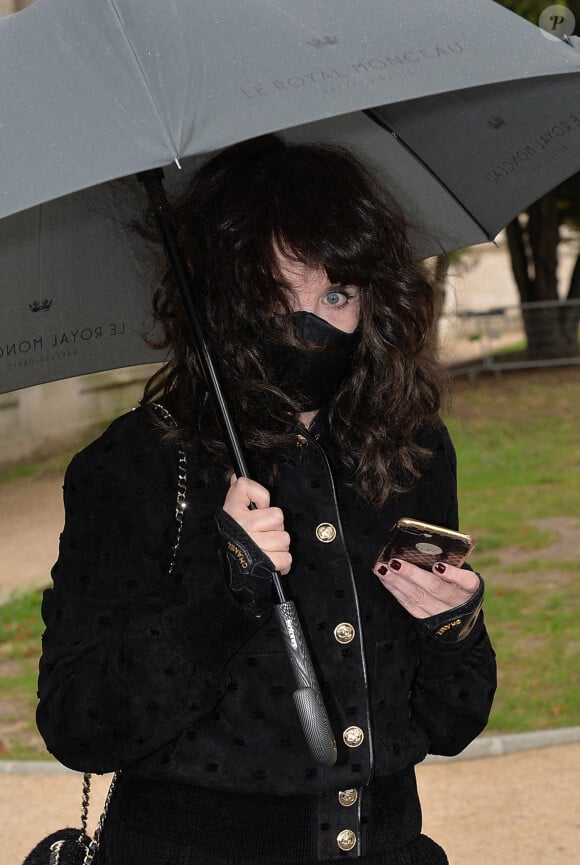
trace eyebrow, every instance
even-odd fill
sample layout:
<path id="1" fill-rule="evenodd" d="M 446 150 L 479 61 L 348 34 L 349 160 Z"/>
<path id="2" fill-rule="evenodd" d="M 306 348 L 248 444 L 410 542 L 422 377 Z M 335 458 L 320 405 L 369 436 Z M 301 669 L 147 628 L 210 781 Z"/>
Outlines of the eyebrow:
<path id="1" fill-rule="evenodd" d="M 320 294 L 322 295 L 336 291 L 344 290 L 348 288 L 353 289 L 360 292 L 360 286 L 353 283 L 347 283 L 339 282 L 337 283 L 333 283 L 320 290 Z M 281 283 L 279 283 L 282 289 L 296 293 L 296 291 L 300 292 L 301 288 L 297 290 L 289 286 L 286 286 Z"/>
<path id="2" fill-rule="evenodd" d="M 360 299 L 361 290 L 360 292 L 360 286 L 353 283 L 349 283 L 345 284 L 341 283 L 332 286 L 327 289 L 327 293 L 334 291 L 350 289 L 353 293 L 352 297 L 355 298 Z"/>

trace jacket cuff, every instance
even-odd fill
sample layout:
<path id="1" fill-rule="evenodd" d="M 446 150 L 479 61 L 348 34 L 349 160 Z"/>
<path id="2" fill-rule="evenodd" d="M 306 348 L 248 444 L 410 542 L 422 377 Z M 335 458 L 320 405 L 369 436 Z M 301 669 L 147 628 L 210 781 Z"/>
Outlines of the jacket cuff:
<path id="1" fill-rule="evenodd" d="M 226 583 L 235 600 L 249 611 L 257 614 L 271 613 L 274 601 L 272 585 L 272 578 L 276 570 L 275 565 L 267 555 L 228 513 L 221 509 L 214 515 L 220 538 L 219 558 Z"/>

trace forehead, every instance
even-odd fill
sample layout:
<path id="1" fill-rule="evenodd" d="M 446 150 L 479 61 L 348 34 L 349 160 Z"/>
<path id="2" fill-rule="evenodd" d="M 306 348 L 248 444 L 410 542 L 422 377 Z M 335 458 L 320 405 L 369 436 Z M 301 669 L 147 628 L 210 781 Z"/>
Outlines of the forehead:
<path id="1" fill-rule="evenodd" d="M 276 254 L 276 268 L 279 275 L 289 288 L 294 291 L 308 292 L 311 291 L 320 291 L 328 288 L 331 284 L 325 269 L 321 266 L 313 266 L 285 256 L 278 252 Z"/>

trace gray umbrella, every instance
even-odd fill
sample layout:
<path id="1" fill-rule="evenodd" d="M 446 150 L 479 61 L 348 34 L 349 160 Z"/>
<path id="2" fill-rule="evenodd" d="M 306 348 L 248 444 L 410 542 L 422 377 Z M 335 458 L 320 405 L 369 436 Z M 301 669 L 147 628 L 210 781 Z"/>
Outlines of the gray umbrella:
<path id="1" fill-rule="evenodd" d="M 169 194 L 185 183 L 188 174 L 210 151 L 262 133 L 284 130 L 291 139 L 333 139 L 347 144 L 377 167 L 413 225 L 410 235 L 417 258 L 489 240 L 524 207 L 580 169 L 580 38 L 565 43 L 489 0 L 408 0 L 403 4 L 381 0 L 211 0 L 41 0 L 0 22 L 0 292 L 0 392 L 41 382 L 158 359 L 139 337 L 148 324 L 149 282 L 122 227 L 123 217 L 143 206 L 144 194 L 133 173 L 166 165 Z"/>
<path id="2" fill-rule="evenodd" d="M 281 131 L 291 140 L 339 140 L 376 167 L 412 222 L 411 239 L 418 257 L 490 239 L 522 208 L 580 168 L 580 40 L 563 43 L 488 0 L 406 0 L 404 5 L 378 0 L 211 0 L 39 0 L 36 4 L 0 22 L 0 137 L 3 159 L 0 168 L 0 366 L 2 391 L 150 359 L 139 334 L 148 327 L 148 282 L 122 225 L 144 203 L 135 173 L 175 164 L 170 190 L 176 192 L 200 159 L 218 148 L 268 132 Z M 335 743 L 293 605 L 285 600 L 277 575 L 273 575 L 280 602 L 277 613 L 297 682 L 295 700 L 308 743 L 318 762 L 331 766 L 336 758 Z M 168 244 L 177 271 L 182 270 L 178 252 Z M 189 310 L 194 331 L 196 310 Z"/>

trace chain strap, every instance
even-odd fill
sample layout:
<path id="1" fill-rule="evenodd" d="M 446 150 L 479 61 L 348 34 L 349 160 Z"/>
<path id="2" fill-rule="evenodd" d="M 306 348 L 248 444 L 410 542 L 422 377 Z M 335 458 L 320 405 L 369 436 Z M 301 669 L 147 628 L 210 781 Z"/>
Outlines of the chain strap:
<path id="1" fill-rule="evenodd" d="M 114 774 L 106 796 L 105 804 L 92 838 L 87 834 L 88 811 L 90 799 L 91 779 L 91 773 L 83 773 L 83 784 L 81 814 L 82 830 L 77 842 L 86 848 L 83 865 L 92 865 L 93 860 L 99 848 L 102 832 L 114 791 L 121 773 L 120 769 Z M 186 498 L 187 484 L 187 456 L 183 448 L 178 448 L 178 470 L 176 504 L 175 511 L 176 531 L 175 540 L 172 546 L 172 555 L 168 570 L 169 578 L 173 575 L 180 547 L 184 512 L 187 506 Z M 60 854 L 64 841 L 57 841 L 51 846 L 50 859 L 50 865 L 59 865 Z M 175 426 L 175 420 L 168 410 L 160 404 L 152 403 L 152 407 L 159 413 L 163 420 Z"/>
<path id="2" fill-rule="evenodd" d="M 87 829 L 88 817 L 88 811 L 90 798 L 91 778 L 91 774 L 84 772 L 83 779 L 82 805 L 81 810 L 81 818 L 82 832 L 79 841 L 88 837 Z"/>
<path id="3" fill-rule="evenodd" d="M 168 573 L 169 578 L 173 575 L 181 540 L 181 536 L 184 512 L 187 506 L 186 499 L 187 475 L 187 457 L 184 449 L 178 448 L 178 466 L 177 493 L 175 513 L 176 526 L 177 526 L 175 541 L 172 547 L 172 558 L 169 566 Z M 157 410 L 163 420 L 168 421 L 171 425 L 175 426 L 175 420 L 168 410 L 161 405 L 156 403 L 152 403 L 152 407 Z"/>
<path id="4" fill-rule="evenodd" d="M 92 838 L 87 848 L 85 856 L 83 861 L 83 865 L 91 865 L 99 847 L 103 828 L 113 794 L 117 784 L 121 772 L 119 771 L 114 774 L 106 797 L 105 804 Z"/>

